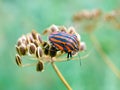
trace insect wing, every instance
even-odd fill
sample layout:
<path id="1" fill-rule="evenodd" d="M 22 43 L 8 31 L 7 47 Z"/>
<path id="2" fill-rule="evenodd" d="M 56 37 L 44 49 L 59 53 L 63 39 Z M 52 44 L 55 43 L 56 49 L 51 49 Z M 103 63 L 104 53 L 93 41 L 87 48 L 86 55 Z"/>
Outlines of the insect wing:
<path id="1" fill-rule="evenodd" d="M 54 33 L 49 36 L 49 40 L 51 43 L 52 44 L 57 48 L 60 50 L 67 52 L 77 50 L 78 48 L 78 44 L 76 38 L 69 34 L 63 32 L 60 32 L 56 33 L 54 35 Z"/>

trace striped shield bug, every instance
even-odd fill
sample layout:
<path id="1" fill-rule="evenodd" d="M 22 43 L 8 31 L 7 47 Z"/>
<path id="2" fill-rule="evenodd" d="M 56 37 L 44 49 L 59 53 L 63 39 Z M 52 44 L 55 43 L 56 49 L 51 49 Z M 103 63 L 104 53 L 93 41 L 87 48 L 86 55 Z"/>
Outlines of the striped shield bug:
<path id="1" fill-rule="evenodd" d="M 67 57 L 68 59 L 72 57 L 72 52 L 78 52 L 79 50 L 79 43 L 77 39 L 77 36 L 75 34 L 73 35 L 63 32 L 55 32 L 57 33 L 53 33 L 49 35 L 49 39 L 50 43 L 58 49 L 58 50 L 63 51 L 66 53 L 68 53 Z"/>

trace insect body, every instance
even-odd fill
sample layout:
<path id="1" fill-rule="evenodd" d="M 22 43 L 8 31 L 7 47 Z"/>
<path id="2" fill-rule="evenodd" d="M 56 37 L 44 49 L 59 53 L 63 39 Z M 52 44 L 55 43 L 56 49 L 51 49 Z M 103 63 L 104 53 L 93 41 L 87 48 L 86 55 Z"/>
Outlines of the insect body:
<path id="1" fill-rule="evenodd" d="M 49 39 L 50 43 L 58 49 L 58 50 L 63 51 L 66 53 L 68 53 L 67 58 L 71 58 L 72 56 L 72 52 L 78 52 L 79 50 L 79 43 L 77 39 L 77 36 L 75 34 L 71 34 L 73 35 L 63 32 L 56 32 L 54 33 L 53 33 L 49 35 Z"/>

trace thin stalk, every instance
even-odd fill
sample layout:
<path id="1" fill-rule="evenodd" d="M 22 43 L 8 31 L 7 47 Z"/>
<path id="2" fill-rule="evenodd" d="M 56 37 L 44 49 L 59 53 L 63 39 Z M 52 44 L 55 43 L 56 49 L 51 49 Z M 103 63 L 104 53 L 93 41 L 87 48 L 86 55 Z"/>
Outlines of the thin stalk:
<path id="1" fill-rule="evenodd" d="M 90 38 L 94 45 L 94 46 L 99 54 L 100 54 L 104 61 L 109 67 L 116 76 L 120 79 L 120 72 L 118 68 L 114 65 L 112 61 L 106 54 L 103 50 L 96 37 L 92 34 L 90 34 Z"/>
<path id="2" fill-rule="evenodd" d="M 71 86 L 70 86 L 61 73 L 57 67 L 54 62 L 51 62 L 51 64 L 56 73 L 60 79 L 66 87 L 68 90 L 72 90 Z"/>

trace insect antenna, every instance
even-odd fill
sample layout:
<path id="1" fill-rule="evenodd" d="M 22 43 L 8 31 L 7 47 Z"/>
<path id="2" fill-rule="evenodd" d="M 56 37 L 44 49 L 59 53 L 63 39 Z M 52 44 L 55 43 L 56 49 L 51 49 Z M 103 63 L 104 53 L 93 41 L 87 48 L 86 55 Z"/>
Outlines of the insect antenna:
<path id="1" fill-rule="evenodd" d="M 78 53 L 79 60 L 80 62 L 80 67 L 82 63 L 81 64 L 81 60 L 80 53 Z"/>

